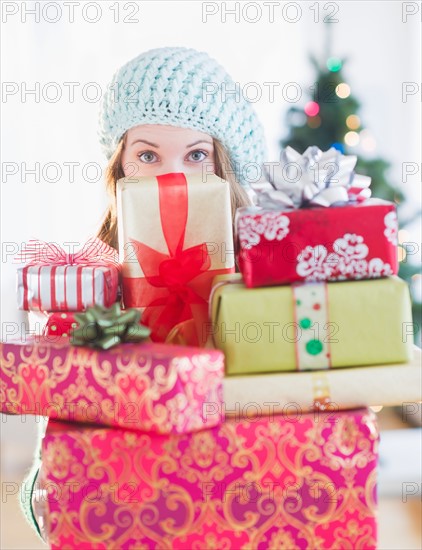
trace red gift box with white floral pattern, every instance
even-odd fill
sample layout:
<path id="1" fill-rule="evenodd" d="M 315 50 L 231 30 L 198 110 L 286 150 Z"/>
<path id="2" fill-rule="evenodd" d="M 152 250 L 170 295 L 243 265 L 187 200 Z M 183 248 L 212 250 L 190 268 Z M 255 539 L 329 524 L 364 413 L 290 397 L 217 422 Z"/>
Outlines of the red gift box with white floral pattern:
<path id="1" fill-rule="evenodd" d="M 244 207 L 237 210 L 236 217 L 237 259 L 246 286 L 250 288 L 264 286 L 288 284 L 293 282 L 354 280 L 376 278 L 397 274 L 398 270 L 397 245 L 397 219 L 396 208 L 393 203 L 379 199 L 369 199 L 364 201 L 343 206 L 302 208 L 293 210 L 274 210 L 258 207 Z"/>

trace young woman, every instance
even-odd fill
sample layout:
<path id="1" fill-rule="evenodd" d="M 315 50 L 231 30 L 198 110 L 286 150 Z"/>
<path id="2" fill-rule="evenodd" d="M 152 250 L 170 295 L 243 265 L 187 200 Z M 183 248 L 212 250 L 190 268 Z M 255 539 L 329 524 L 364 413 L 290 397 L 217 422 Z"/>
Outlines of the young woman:
<path id="1" fill-rule="evenodd" d="M 149 50 L 123 65 L 114 75 L 104 95 L 100 115 L 100 142 L 109 161 L 106 173 L 106 187 L 110 197 L 110 203 L 97 236 L 117 249 L 118 241 L 116 210 L 116 181 L 125 176 L 152 176 L 174 172 L 215 174 L 229 182 L 233 218 L 237 208 L 250 203 L 246 190 L 248 186 L 248 168 L 254 170 L 264 162 L 266 151 L 263 130 L 252 107 L 242 96 L 240 88 L 217 62 L 204 53 L 191 49 L 177 47 Z M 39 443 L 32 470 L 24 481 L 21 503 L 27 519 L 42 537 L 47 538 L 48 505 L 43 487 L 40 447 Z"/>
<path id="2" fill-rule="evenodd" d="M 248 169 L 262 164 L 265 154 L 265 146 L 263 130 L 251 105 L 242 97 L 238 86 L 218 64 L 205 53 L 183 48 L 162 48 L 146 52 L 127 63 L 116 72 L 107 90 L 100 115 L 100 139 L 109 162 L 106 172 L 106 185 L 110 198 L 110 203 L 102 226 L 97 236 L 116 249 L 118 242 L 116 212 L 116 181 L 125 176 L 153 176 L 172 172 L 197 173 L 213 173 L 230 182 L 230 188 L 233 217 L 237 208 L 250 203 L 246 190 L 248 183 Z"/>

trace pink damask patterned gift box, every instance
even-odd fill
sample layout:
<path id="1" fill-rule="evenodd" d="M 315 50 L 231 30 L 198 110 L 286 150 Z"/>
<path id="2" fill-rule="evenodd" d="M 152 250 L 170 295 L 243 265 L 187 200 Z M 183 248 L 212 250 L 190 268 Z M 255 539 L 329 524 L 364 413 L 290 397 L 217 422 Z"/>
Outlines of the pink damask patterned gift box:
<path id="1" fill-rule="evenodd" d="M 270 210 L 265 208 L 245 207 L 237 210 L 236 223 L 239 266 L 247 288 L 255 287 L 286 284 L 298 281 L 333 281 L 378 278 L 398 273 L 397 245 L 397 218 L 395 204 L 379 199 L 370 199 L 352 205 L 325 207 L 302 208 L 295 210 Z"/>
<path id="2" fill-rule="evenodd" d="M 374 415 L 368 408 L 334 414 L 323 413 L 226 420 L 221 426 L 187 435 L 162 436 L 109 429 L 72 429 L 50 424 L 43 442 L 43 464 L 40 476 L 40 488 L 47 489 L 45 522 L 51 548 L 108 549 L 258 549 L 376 549 L 376 478 L 379 435 Z"/>
<path id="3" fill-rule="evenodd" d="M 214 410 L 221 400 L 224 357 L 222 351 L 151 343 L 124 343 L 106 351 L 69 345 L 69 337 L 53 338 L 47 337 L 34 337 L 26 342 L 0 343 L 1 384 L 0 389 L 0 411 L 11 414 L 35 414 L 68 421 L 103 424 L 159 433 L 184 433 L 216 425 L 221 419 L 218 413 L 206 416 L 205 412 L 210 408 Z"/>

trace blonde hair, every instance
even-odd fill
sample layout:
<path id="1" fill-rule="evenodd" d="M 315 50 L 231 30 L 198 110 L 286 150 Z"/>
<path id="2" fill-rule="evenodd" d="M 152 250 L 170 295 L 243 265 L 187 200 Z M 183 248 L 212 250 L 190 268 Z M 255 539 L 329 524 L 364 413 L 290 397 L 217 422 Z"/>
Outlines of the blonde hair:
<path id="1" fill-rule="evenodd" d="M 97 237 L 116 249 L 118 248 L 117 214 L 116 203 L 116 187 L 117 181 L 125 176 L 122 166 L 122 157 L 126 143 L 127 133 L 125 133 L 119 143 L 107 166 L 105 175 L 106 187 L 107 192 L 110 198 L 110 203 L 98 232 Z M 219 140 L 213 138 L 215 174 L 221 178 L 229 182 L 231 203 L 233 232 L 234 234 L 234 217 L 237 208 L 252 204 L 245 190 L 235 178 L 231 161 L 227 152 Z"/>

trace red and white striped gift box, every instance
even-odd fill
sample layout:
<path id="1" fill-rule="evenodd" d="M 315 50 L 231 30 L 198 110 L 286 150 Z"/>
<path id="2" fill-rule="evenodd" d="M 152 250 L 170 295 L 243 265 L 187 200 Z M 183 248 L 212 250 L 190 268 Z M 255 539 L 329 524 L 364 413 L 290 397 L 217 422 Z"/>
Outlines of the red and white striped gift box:
<path id="1" fill-rule="evenodd" d="M 27 265 L 17 269 L 17 286 L 18 308 L 25 310 L 58 311 L 81 311 L 93 305 L 111 306 L 117 299 L 120 267 L 118 263 L 117 251 L 99 239 L 95 238 L 89 240 L 79 252 L 69 254 L 56 244 L 36 240 L 32 240 L 27 243 L 20 254 L 15 258 L 19 261 L 29 261 Z"/>
<path id="2" fill-rule="evenodd" d="M 80 311 L 94 305 L 110 306 L 117 300 L 118 270 L 113 266 L 84 266 L 76 265 L 54 266 L 30 265 L 18 269 L 18 309 L 29 310 L 60 311 Z"/>

